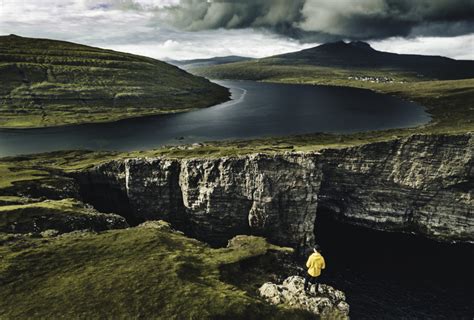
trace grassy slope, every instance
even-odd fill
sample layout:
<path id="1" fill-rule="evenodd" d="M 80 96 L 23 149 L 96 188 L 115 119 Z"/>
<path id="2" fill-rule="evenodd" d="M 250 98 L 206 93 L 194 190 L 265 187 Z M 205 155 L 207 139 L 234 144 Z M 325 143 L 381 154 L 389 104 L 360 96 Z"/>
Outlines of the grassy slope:
<path id="1" fill-rule="evenodd" d="M 48 230 L 54 230 L 59 233 L 70 232 L 76 230 L 85 229 L 99 231 L 124 228 L 128 226 L 124 218 L 114 214 L 109 214 L 101 213 L 92 208 L 86 206 L 81 202 L 75 199 L 49 200 L 41 201 L 30 199 L 31 203 L 27 203 L 25 198 L 16 199 L 9 197 L 0 197 L 0 201 L 6 203 L 6 199 L 11 201 L 5 205 L 0 205 L 0 232 L 13 233 L 26 233 L 30 232 L 37 233 Z"/>
<path id="2" fill-rule="evenodd" d="M 275 247 L 258 237 L 244 237 L 234 242 L 231 248 L 213 249 L 202 243 L 171 231 L 168 224 L 153 222 L 146 227 L 107 231 L 96 234 L 88 232 L 65 234 L 58 237 L 39 236 L 39 232 L 49 229 L 59 229 L 55 223 L 77 229 L 105 230 L 110 227 L 99 228 L 103 223 L 100 215 L 73 199 L 43 201 L 49 194 L 60 195 L 67 181 L 66 173 L 85 168 L 97 163 L 124 156 L 116 153 L 97 153 L 74 151 L 22 157 L 1 159 L 0 216 L 0 319 L 54 319 L 58 318 L 79 319 L 139 319 L 315 319 L 311 314 L 270 306 L 259 299 L 254 290 L 246 290 L 222 280 L 223 266 L 232 265 L 249 258 L 266 260 L 268 250 L 289 252 L 289 249 Z M 38 219 L 48 219 L 46 229 L 36 222 L 38 230 L 30 236 L 13 234 L 11 225 L 28 225 Z M 258 272 L 249 285 L 254 288 L 274 278 L 269 273 Z M 232 277 L 232 281 L 238 281 L 240 275 L 237 271 Z M 123 223 L 118 222 L 111 227 L 124 228 Z M 85 221 L 73 222 L 84 217 Z M 29 197 L 32 191 L 37 197 Z M 110 223 L 111 217 L 105 216 Z"/>
<path id="3" fill-rule="evenodd" d="M 214 65 L 244 61 L 251 60 L 253 59 L 251 58 L 239 56 L 222 56 L 220 57 L 206 58 L 202 59 L 180 60 L 168 60 L 167 62 L 173 65 L 179 66 L 186 70 L 198 67 Z"/>
<path id="4" fill-rule="evenodd" d="M 227 89 L 218 86 L 205 79 L 193 76 L 175 67 L 154 59 L 60 41 L 25 38 L 14 36 L 0 37 L 0 127 L 13 127 L 18 128 L 52 126 L 92 122 L 112 121 L 126 118 L 182 111 L 209 106 L 228 99 Z"/>
<path id="5" fill-rule="evenodd" d="M 232 265 L 250 258 L 266 257 L 269 250 L 289 252 L 289 249 L 278 248 L 257 237 L 244 237 L 234 242 L 231 248 L 213 249 L 202 243 L 171 231 L 167 224 L 153 222 L 146 227 L 107 231 L 100 233 L 73 233 L 51 238 L 38 236 L 42 225 L 37 223 L 39 230 L 30 236 L 12 234 L 11 224 L 26 225 L 38 218 L 48 219 L 47 229 L 58 229 L 54 221 L 80 229 L 104 230 L 109 227 L 97 229 L 101 222 L 92 221 L 92 217 L 102 217 L 73 199 L 43 201 L 46 194 L 60 194 L 64 188 L 64 173 L 82 169 L 97 163 L 123 156 L 115 153 L 96 153 L 73 151 L 23 157 L 0 159 L 2 166 L 0 195 L 0 319 L 54 319 L 58 318 L 79 319 L 133 319 L 137 318 L 160 319 L 315 319 L 311 314 L 270 306 L 259 299 L 253 290 L 246 290 L 222 280 L 223 266 Z M 269 273 L 260 272 L 253 277 L 249 287 L 255 288 L 267 281 L 274 280 Z M 86 218 L 86 223 L 69 223 L 82 217 Z M 241 275 L 237 271 L 231 279 L 236 282 Z M 27 197 L 31 192 L 36 193 L 38 198 Z M 123 224 L 117 223 L 116 228 L 123 228 Z"/>
<path id="6" fill-rule="evenodd" d="M 270 250 L 285 250 L 270 245 L 260 238 L 252 237 L 242 237 L 238 245 L 230 248 L 212 249 L 197 241 L 171 231 L 163 223 L 161 228 L 142 227 L 104 232 L 99 234 L 88 233 L 66 235 L 56 238 L 44 239 L 3 237 L 0 242 L 0 254 L 2 258 L 0 265 L 0 307 L 2 319 L 53 319 L 57 318 L 80 319 L 226 319 L 284 319 L 290 317 L 294 319 L 310 319 L 308 314 L 280 309 L 265 304 L 257 298 L 221 280 L 219 270 L 223 265 L 230 264 L 252 257 L 263 255 Z"/>
<path id="7" fill-rule="evenodd" d="M 418 55 L 410 54 L 398 54 L 380 51 L 373 49 L 369 44 L 358 41 L 347 43 L 340 41 L 338 42 L 328 43 L 315 47 L 296 52 L 292 52 L 263 59 L 262 60 L 271 60 L 273 64 L 288 65 L 307 65 L 329 67 L 333 67 L 348 70 L 354 70 L 359 72 L 365 70 L 372 72 L 374 69 L 383 71 L 386 75 L 404 73 L 416 78 L 438 79 L 443 80 L 464 79 L 474 77 L 474 61 L 464 60 L 456 60 L 439 56 Z"/>

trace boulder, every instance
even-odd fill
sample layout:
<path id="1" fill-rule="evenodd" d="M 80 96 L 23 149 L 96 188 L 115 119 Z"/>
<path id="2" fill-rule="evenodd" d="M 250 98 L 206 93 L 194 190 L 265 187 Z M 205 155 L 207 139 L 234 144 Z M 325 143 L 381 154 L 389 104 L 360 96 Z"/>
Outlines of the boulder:
<path id="1" fill-rule="evenodd" d="M 315 285 L 311 285 L 309 292 L 304 292 L 304 278 L 299 276 L 290 276 L 280 285 L 268 282 L 262 285 L 259 289 L 260 296 L 270 303 L 276 305 L 282 305 L 289 308 L 305 310 L 325 318 L 349 319 L 349 306 L 345 299 L 345 294 L 341 291 L 337 290 L 330 286 L 324 284 L 320 284 L 317 293 Z"/>

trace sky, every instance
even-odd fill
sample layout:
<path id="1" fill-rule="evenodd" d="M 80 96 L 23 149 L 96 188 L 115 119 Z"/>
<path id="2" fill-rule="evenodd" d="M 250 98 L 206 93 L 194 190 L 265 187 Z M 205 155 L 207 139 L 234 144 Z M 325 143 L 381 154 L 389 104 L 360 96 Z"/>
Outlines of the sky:
<path id="1" fill-rule="evenodd" d="M 474 60 L 474 0 L 0 0 L 0 35 L 14 34 L 24 36 L 64 40 L 164 59 L 187 59 L 231 55 L 262 57 L 309 48 L 325 42 L 341 40 L 360 40 L 369 42 L 375 49 L 400 53 L 410 53 L 448 56 L 452 58 Z"/>

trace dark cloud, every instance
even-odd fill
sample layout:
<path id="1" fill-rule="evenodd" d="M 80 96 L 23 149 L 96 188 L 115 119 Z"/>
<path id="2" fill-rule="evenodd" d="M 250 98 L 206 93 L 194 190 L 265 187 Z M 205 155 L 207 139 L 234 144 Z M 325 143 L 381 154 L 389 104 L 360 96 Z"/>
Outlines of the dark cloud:
<path id="1" fill-rule="evenodd" d="M 179 5 L 160 10 L 160 17 L 164 20 L 182 29 L 193 31 L 222 28 L 231 29 L 236 28 L 259 27 L 270 28 L 282 33 L 292 32 L 294 28 L 294 22 L 303 20 L 302 11 L 305 0 L 274 0 L 270 1 L 264 0 L 215 1 L 195 0 L 182 0 Z"/>
<path id="2" fill-rule="evenodd" d="M 474 0 L 211 0 L 180 0 L 178 5 L 161 8 L 157 11 L 160 20 L 182 30 L 195 31 L 223 28 L 227 29 L 250 28 L 263 28 L 295 38 L 310 41 L 324 41 L 336 39 L 380 39 L 395 36 L 456 36 L 474 32 Z"/>

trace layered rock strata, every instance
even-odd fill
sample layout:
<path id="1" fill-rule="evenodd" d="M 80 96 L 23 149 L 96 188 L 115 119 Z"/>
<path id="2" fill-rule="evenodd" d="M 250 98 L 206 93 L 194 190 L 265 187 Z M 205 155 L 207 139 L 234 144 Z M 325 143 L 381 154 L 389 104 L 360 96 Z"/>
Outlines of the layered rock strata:
<path id="1" fill-rule="evenodd" d="M 266 236 L 275 243 L 296 246 L 311 245 L 314 241 L 314 229 L 318 211 L 327 211 L 336 219 L 376 229 L 412 232 L 447 241 L 474 241 L 474 171 L 473 167 L 474 135 L 470 133 L 461 135 L 416 135 L 408 138 L 341 149 L 327 149 L 320 152 L 288 153 L 275 155 L 257 154 L 234 157 L 185 159 L 139 158 L 108 162 L 81 173 L 77 177 L 83 199 L 102 211 L 119 213 L 129 220 L 141 221 L 155 219 L 166 219 L 181 228 L 211 242 L 223 243 L 234 235 L 246 233 Z"/>

